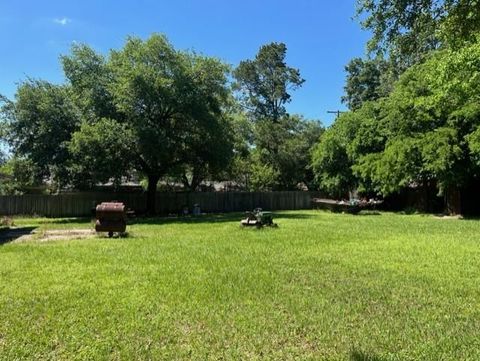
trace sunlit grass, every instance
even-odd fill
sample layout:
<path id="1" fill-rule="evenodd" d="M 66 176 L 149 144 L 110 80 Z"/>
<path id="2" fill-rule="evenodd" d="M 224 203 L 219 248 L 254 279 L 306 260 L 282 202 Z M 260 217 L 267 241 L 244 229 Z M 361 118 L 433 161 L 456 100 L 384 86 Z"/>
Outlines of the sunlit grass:
<path id="1" fill-rule="evenodd" d="M 389 214 L 356 216 L 312 211 L 278 213 L 279 229 L 240 229 L 238 215 L 208 216 L 197 219 L 142 219 L 129 226 L 129 238 L 21 243 L 6 243 L 0 247 L 0 359 L 200 359 L 238 359 L 441 360 L 479 360 L 480 354 L 480 220 L 442 220 L 430 216 Z M 55 220 L 38 218 L 14 220 L 18 226 L 35 226 L 43 229 L 92 227 L 90 220 Z"/>

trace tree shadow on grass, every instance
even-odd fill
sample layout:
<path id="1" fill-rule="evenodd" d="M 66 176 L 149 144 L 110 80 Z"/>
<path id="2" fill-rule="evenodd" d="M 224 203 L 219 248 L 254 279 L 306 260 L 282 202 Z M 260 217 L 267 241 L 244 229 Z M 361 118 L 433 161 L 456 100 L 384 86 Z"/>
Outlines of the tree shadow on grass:
<path id="1" fill-rule="evenodd" d="M 382 213 L 376 210 L 363 210 L 356 214 L 358 216 L 380 216 L 381 214 Z"/>
<path id="2" fill-rule="evenodd" d="M 139 224 L 156 225 L 178 223 L 194 224 L 211 223 L 216 223 L 239 222 L 246 217 L 244 212 L 234 212 L 230 213 L 208 213 L 197 216 L 190 215 L 182 216 L 177 215 L 167 216 L 157 216 L 153 217 L 143 216 L 139 216 L 127 219 L 127 225 Z M 95 217 L 73 217 L 71 218 L 49 218 L 36 221 L 39 225 L 58 225 L 81 224 L 90 224 Z M 273 211 L 274 221 L 284 219 L 307 219 L 316 217 L 316 215 L 295 211 L 297 212 L 283 211 Z"/>
<path id="3" fill-rule="evenodd" d="M 32 233 L 36 228 L 37 227 L 19 227 L 17 228 L 6 228 L 0 229 L 0 246 L 14 241 L 21 237 Z"/>
<path id="4" fill-rule="evenodd" d="M 458 220 L 467 221 L 473 221 L 477 222 L 480 221 L 480 215 L 464 215 L 461 217 L 457 217 Z"/>
<path id="5" fill-rule="evenodd" d="M 317 217 L 319 215 L 303 213 L 296 211 L 296 213 L 288 213 L 288 210 L 287 213 L 281 213 L 273 212 L 274 216 L 274 219 L 308 219 Z M 284 211 L 279 211 L 282 212 L 286 212 Z"/>
<path id="6" fill-rule="evenodd" d="M 384 361 L 385 359 L 373 354 L 366 353 L 362 351 L 358 350 L 353 350 L 350 354 L 350 361 Z"/>
<path id="7" fill-rule="evenodd" d="M 61 218 L 57 219 L 53 218 L 49 218 L 45 220 L 42 220 L 37 223 L 42 224 L 68 224 L 87 223 L 91 223 L 92 221 L 92 217 L 75 217 L 71 218 Z"/>
<path id="8" fill-rule="evenodd" d="M 188 224 L 217 223 L 239 222 L 246 217 L 245 212 L 232 212 L 234 213 L 204 214 L 197 216 L 188 215 L 186 216 L 151 217 L 138 217 L 130 220 L 129 224 L 153 224 L 157 225 L 162 224 L 183 223 Z M 273 211 L 274 221 L 284 219 L 306 219 L 315 217 L 315 215 L 303 213 L 290 213 L 283 211 Z"/>
<path id="9" fill-rule="evenodd" d="M 226 213 L 224 214 L 204 214 L 197 216 L 188 215 L 184 216 L 163 216 L 149 217 L 145 216 L 133 218 L 134 219 L 129 220 L 128 224 L 141 224 L 154 225 L 167 224 L 180 223 L 191 224 L 214 223 L 218 223 L 240 221 L 241 218 L 245 218 L 243 213 Z"/>

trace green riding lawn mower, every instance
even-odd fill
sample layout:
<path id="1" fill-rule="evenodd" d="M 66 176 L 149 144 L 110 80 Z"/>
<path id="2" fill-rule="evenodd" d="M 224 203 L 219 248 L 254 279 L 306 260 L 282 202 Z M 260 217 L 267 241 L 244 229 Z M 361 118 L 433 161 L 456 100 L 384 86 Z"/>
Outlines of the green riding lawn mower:
<path id="1" fill-rule="evenodd" d="M 245 212 L 246 216 L 240 223 L 242 227 L 246 227 L 253 226 L 257 228 L 260 228 L 264 226 L 277 227 L 278 225 L 273 222 L 273 216 L 272 212 L 266 212 L 261 209 L 263 208 L 255 208 L 252 212 L 250 211 Z"/>

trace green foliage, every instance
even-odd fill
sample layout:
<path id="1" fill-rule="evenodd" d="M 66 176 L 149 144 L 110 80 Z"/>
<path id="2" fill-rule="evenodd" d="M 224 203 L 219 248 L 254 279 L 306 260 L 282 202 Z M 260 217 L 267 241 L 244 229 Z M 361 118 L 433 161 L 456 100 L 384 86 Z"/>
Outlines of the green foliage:
<path id="1" fill-rule="evenodd" d="M 323 129 L 319 122 L 309 121 L 297 115 L 287 117 L 283 117 L 276 123 L 272 123 L 268 121 L 260 121 L 255 124 L 255 143 L 256 147 L 255 154 L 253 161 L 259 163 L 254 170 L 258 170 L 262 173 L 269 168 L 269 177 L 271 189 L 280 190 L 290 190 L 297 189 L 299 185 L 307 186 L 312 184 L 313 179 L 313 175 L 310 168 L 310 153 L 311 149 L 319 139 Z"/>
<path id="2" fill-rule="evenodd" d="M 284 118 L 277 123 L 273 124 L 261 122 L 255 124 L 255 139 L 259 140 L 252 149 L 247 152 L 236 154 L 232 167 L 233 178 L 246 189 L 253 190 L 294 190 L 303 187 L 313 188 L 313 174 L 310 164 L 310 155 L 311 149 L 321 136 L 323 129 L 318 122 L 306 120 L 299 116 L 293 116 L 288 118 Z M 261 141 L 277 141 L 275 153 L 269 151 Z"/>
<path id="3" fill-rule="evenodd" d="M 90 188 L 98 183 L 104 183 L 109 181 L 113 181 L 115 185 L 119 185 L 123 177 L 129 174 L 125 171 L 133 168 L 131 152 L 134 146 L 134 138 L 131 130 L 126 125 L 110 119 L 103 118 L 92 124 L 85 122 L 82 124 L 79 130 L 73 133 L 72 138 L 69 144 L 69 151 L 71 155 L 69 169 L 72 182 L 79 188 Z"/>
<path id="4" fill-rule="evenodd" d="M 350 110 L 357 110 L 365 101 L 372 101 L 387 96 L 390 92 L 394 81 L 399 77 L 393 64 L 379 57 L 369 60 L 364 60 L 360 58 L 354 58 L 344 67 L 347 74 L 346 84 L 344 88 L 346 94 L 342 98 L 342 102 L 346 103 Z"/>
<path id="5" fill-rule="evenodd" d="M 154 35 L 145 41 L 135 38 L 129 38 L 123 49 L 118 51 L 112 51 L 109 64 L 114 80 L 109 86 L 113 95 L 116 106 L 124 114 L 135 136 L 135 149 L 132 149 L 132 156 L 137 158 L 137 168 L 146 174 L 161 176 L 184 161 L 183 155 L 199 145 L 199 138 L 210 130 L 221 128 L 222 104 L 226 99 L 228 92 L 226 85 L 226 66 L 217 60 L 190 53 L 176 51 L 164 36 Z M 216 143 L 209 138 L 208 146 L 215 147 Z M 206 147 L 204 142 L 201 146 Z"/>
<path id="6" fill-rule="evenodd" d="M 385 195 L 398 191 L 407 186 L 421 186 L 434 182 L 442 192 L 463 186 L 474 180 L 479 175 L 478 150 L 478 125 L 480 121 L 480 41 L 458 49 L 449 49 L 433 52 L 423 63 L 412 66 L 401 75 L 388 96 L 372 102 L 366 102 L 353 112 L 340 118 L 321 141 L 314 155 L 314 167 L 320 186 L 331 191 L 337 187 L 345 187 L 347 179 L 358 186 L 360 191 L 373 192 Z M 351 119 L 351 126 L 345 129 L 346 118 Z"/>
<path id="7" fill-rule="evenodd" d="M 51 179 L 56 185 L 63 186 L 68 178 L 66 167 L 68 156 L 68 143 L 73 132 L 79 127 L 81 116 L 80 112 L 70 98 L 70 87 L 54 85 L 45 81 L 29 79 L 19 85 L 14 102 L 9 102 L 2 107 L 2 111 L 5 130 L 5 137 L 14 154 L 21 158 L 25 157 L 32 161 L 37 167 L 39 172 L 38 177 Z"/>
<path id="8" fill-rule="evenodd" d="M 82 111 L 84 117 L 92 122 L 102 117 L 114 119 L 118 119 L 121 115 L 117 110 L 115 106 L 112 94 L 108 87 L 112 77 L 112 73 L 107 65 L 107 61 L 104 56 L 97 53 L 87 45 L 83 44 L 74 44 L 69 55 L 65 55 L 61 56 L 61 61 L 64 73 L 72 89 L 72 98 Z"/>
<path id="9" fill-rule="evenodd" d="M 417 139 L 411 138 L 399 138 L 388 141 L 384 150 L 379 153 L 368 153 L 359 158 L 357 162 L 352 167 L 354 174 L 358 176 L 361 186 L 360 191 L 374 191 L 383 195 L 388 195 L 392 193 L 397 192 L 405 187 L 415 185 L 422 180 L 421 165 L 422 160 Z"/>
<path id="10" fill-rule="evenodd" d="M 112 50 L 107 60 L 86 46 L 74 46 L 71 55 L 62 57 L 65 72 L 73 90 L 76 101 L 85 113 L 88 124 L 83 124 L 71 147 L 74 157 L 70 168 L 77 180 L 85 179 L 88 184 L 112 178 L 118 180 L 123 176 L 128 176 L 133 168 L 149 180 L 149 211 L 154 212 L 154 195 L 158 180 L 165 175 L 180 172 L 183 176 L 192 175 L 190 187 L 194 188 L 208 175 L 214 174 L 227 165 L 232 157 L 232 141 L 230 125 L 225 114 L 225 108 L 230 96 L 226 75 L 230 68 L 217 59 L 174 49 L 165 36 L 155 34 L 144 41 L 135 37 L 129 37 L 121 50 Z M 102 142 L 110 142 L 99 154 Z M 115 166 L 109 165 L 115 159 Z"/>
<path id="11" fill-rule="evenodd" d="M 318 139 L 322 131 L 322 127 L 318 123 L 309 121 L 295 115 L 291 116 L 286 113 L 285 105 L 291 100 L 291 91 L 296 89 L 302 85 L 304 81 L 301 77 L 299 70 L 290 67 L 285 63 L 286 47 L 284 43 L 271 43 L 261 47 L 254 60 L 242 61 L 234 73 L 236 81 L 235 88 L 240 91 L 241 102 L 247 110 L 247 114 L 253 123 L 252 128 L 253 140 L 249 145 L 254 145 L 255 150 L 250 158 L 237 159 L 236 164 L 250 164 L 246 173 L 251 176 L 250 189 L 296 189 L 299 184 L 311 185 L 313 177 L 309 164 L 309 157 L 310 149 Z"/>
<path id="12" fill-rule="evenodd" d="M 319 142 L 312 151 L 312 167 L 315 175 L 315 179 L 321 189 L 332 196 L 341 197 L 353 189 L 357 185 L 357 181 L 353 175 L 351 167 L 353 163 L 348 149 L 352 141 L 352 136 L 356 134 L 356 128 L 358 123 L 354 113 L 343 113 L 337 120 L 332 127 L 328 128 L 321 137 Z"/>
<path id="13" fill-rule="evenodd" d="M 259 191 L 269 191 L 275 188 L 279 181 L 280 173 L 270 165 L 262 161 L 260 152 L 256 151 L 252 155 L 252 161 L 251 172 L 250 185 L 251 189 Z"/>
<path id="14" fill-rule="evenodd" d="M 14 157 L 9 159 L 3 164 L 0 167 L 0 194 L 5 195 L 12 195 L 28 193 L 37 187 L 41 185 L 41 179 L 38 179 L 38 174 L 40 173 L 36 166 L 31 159 Z"/>
<path id="15" fill-rule="evenodd" d="M 223 173 L 223 178 L 231 181 L 237 189 L 248 190 L 252 187 L 250 182 L 252 173 L 252 167 L 253 163 L 252 158 L 252 151 L 254 139 L 254 128 L 253 123 L 249 121 L 246 114 L 236 109 L 232 109 L 230 116 L 230 124 L 232 129 L 233 145 L 233 157 L 231 162 L 225 169 Z"/>
<path id="16" fill-rule="evenodd" d="M 467 142 L 472 160 L 475 164 L 475 165 L 480 166 L 480 127 L 478 127 L 478 128 L 466 137 Z"/>
<path id="17" fill-rule="evenodd" d="M 434 178 L 439 180 L 442 187 L 453 185 L 462 184 L 469 175 L 464 173 L 466 170 L 462 161 L 468 159 L 468 155 L 463 153 L 463 144 L 459 139 L 455 129 L 443 127 L 444 128 L 438 128 L 431 132 L 426 133 L 423 138 L 421 143 L 422 161 L 424 170 Z"/>
<path id="18" fill-rule="evenodd" d="M 419 183 L 423 178 L 436 179 L 441 190 L 451 186 L 460 186 L 476 174 L 465 140 L 476 127 L 480 119 L 477 100 L 480 94 L 480 88 L 476 80 L 480 75 L 480 44 L 476 43 L 461 49 L 438 52 L 429 58 L 425 63 L 412 67 L 402 76 L 390 98 L 384 104 L 385 123 L 391 136 L 402 135 L 418 139 L 418 148 L 421 155 L 420 170 L 416 179 Z"/>
<path id="19" fill-rule="evenodd" d="M 313 166 L 316 176 L 316 180 L 322 189 L 328 193 L 335 196 L 341 196 L 355 185 L 352 182 L 351 164 L 346 153 L 344 145 L 342 145 L 339 138 L 335 136 L 334 132 L 327 130 L 313 153 Z"/>
<path id="20" fill-rule="evenodd" d="M 226 179 L 230 180 L 232 187 L 241 190 L 251 190 L 256 188 L 252 186 L 251 181 L 253 170 L 253 165 L 252 154 L 248 153 L 247 155 L 243 156 L 236 154 L 233 158 L 228 169 L 226 171 L 227 175 Z"/>
<path id="21" fill-rule="evenodd" d="M 254 120 L 265 119 L 274 122 L 278 122 L 286 113 L 285 104 L 289 102 L 291 98 L 289 92 L 301 86 L 304 81 L 301 77 L 299 70 L 288 66 L 285 62 L 285 58 L 287 49 L 285 44 L 281 43 L 270 43 L 261 47 L 254 60 L 248 60 L 242 61 L 234 72 L 234 75 L 237 82 L 236 86 L 242 95 L 243 103 L 250 112 Z"/>
<path id="22" fill-rule="evenodd" d="M 190 135 L 191 139 L 186 144 L 182 154 L 183 161 L 181 165 L 173 172 L 179 174 L 186 190 L 195 191 L 205 179 L 214 180 L 220 179 L 224 169 L 230 165 L 233 157 L 233 138 L 231 125 L 226 119 L 222 119 L 203 129 L 198 128 L 195 133 Z"/>
<path id="23" fill-rule="evenodd" d="M 426 54 L 442 45 L 453 45 L 458 46 L 475 39 L 475 35 L 480 29 L 480 19 L 479 2 L 474 0 L 357 0 L 357 15 L 362 19 L 361 25 L 372 32 L 372 37 L 368 44 L 369 51 L 378 51 L 388 53 L 397 63 L 400 68 L 405 69 L 423 59 Z"/>
<path id="24" fill-rule="evenodd" d="M 177 51 L 164 36 L 155 34 L 144 41 L 135 37 L 129 37 L 122 49 L 111 51 L 107 58 L 85 45 L 74 45 L 70 54 L 61 58 L 68 85 L 56 86 L 43 81 L 29 80 L 19 86 L 14 103 L 2 98 L 2 124 L 13 153 L 29 159 L 41 169 L 41 176 L 53 178 L 60 186 L 73 185 L 84 187 L 108 180 L 118 181 L 137 170 L 149 180 L 149 209 L 153 212 L 154 193 L 159 178 L 179 170 L 185 175 L 191 172 L 193 189 L 207 176 L 214 176 L 231 162 L 233 144 L 232 125 L 226 114 L 231 98 L 230 89 L 227 85 L 228 66 L 217 59 L 186 51 Z"/>
<path id="25" fill-rule="evenodd" d="M 252 122 L 250 122 L 247 116 L 244 112 L 238 111 L 230 114 L 231 120 L 231 124 L 233 131 L 234 149 L 235 155 L 242 157 L 247 157 L 250 153 L 252 146 L 254 142 L 254 126 Z"/>

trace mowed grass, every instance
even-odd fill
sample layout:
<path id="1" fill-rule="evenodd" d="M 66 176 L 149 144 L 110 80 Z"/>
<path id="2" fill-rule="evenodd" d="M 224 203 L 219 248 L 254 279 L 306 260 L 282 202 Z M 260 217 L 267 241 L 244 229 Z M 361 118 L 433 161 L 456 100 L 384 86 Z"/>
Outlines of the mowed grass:
<path id="1" fill-rule="evenodd" d="M 240 229 L 238 221 L 241 215 L 207 216 L 192 220 L 143 219 L 129 226 L 130 237 L 117 239 L 100 238 L 49 242 L 9 243 L 0 246 L 0 359 L 65 360 L 141 359 L 252 360 L 480 360 L 480 220 L 444 220 L 429 216 L 383 213 L 379 215 L 348 215 L 314 211 L 277 212 L 278 229 Z M 91 227 L 90 220 L 18 219 L 16 224 L 44 229 Z"/>

